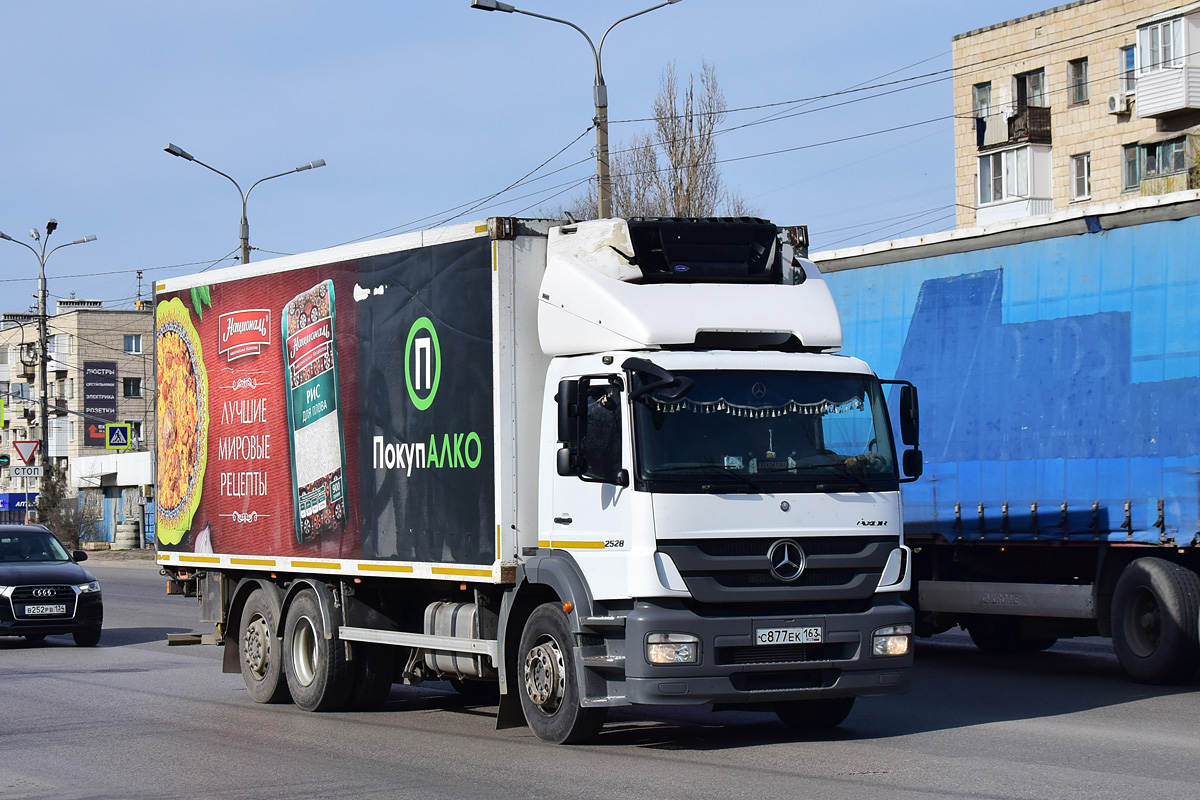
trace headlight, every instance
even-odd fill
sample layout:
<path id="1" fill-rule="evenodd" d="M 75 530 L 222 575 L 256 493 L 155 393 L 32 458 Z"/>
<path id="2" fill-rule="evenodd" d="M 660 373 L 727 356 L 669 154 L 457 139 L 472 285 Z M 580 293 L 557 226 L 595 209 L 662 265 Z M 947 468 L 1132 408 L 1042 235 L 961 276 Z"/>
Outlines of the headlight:
<path id="1" fill-rule="evenodd" d="M 96 593 L 100 592 L 100 585 L 98 581 L 90 581 L 92 582 L 80 584 L 76 587 L 80 593 Z"/>
<path id="2" fill-rule="evenodd" d="M 700 644 L 699 638 L 695 635 L 679 633 L 652 633 L 647 636 L 646 643 L 646 657 L 648 662 L 652 664 L 699 664 Z"/>
<path id="3" fill-rule="evenodd" d="M 900 656 L 907 655 L 911 647 L 912 626 L 906 624 L 882 627 L 874 631 L 872 637 L 872 656 L 877 657 Z"/>

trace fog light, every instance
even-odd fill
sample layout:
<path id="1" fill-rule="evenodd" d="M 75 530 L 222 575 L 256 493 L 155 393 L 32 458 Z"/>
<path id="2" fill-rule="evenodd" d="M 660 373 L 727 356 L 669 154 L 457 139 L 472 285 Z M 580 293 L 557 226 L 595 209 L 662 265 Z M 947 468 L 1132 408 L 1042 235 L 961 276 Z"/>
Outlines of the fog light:
<path id="1" fill-rule="evenodd" d="M 901 656 L 909 654 L 911 645 L 912 625 L 894 625 L 876 629 L 872 636 L 872 656 L 878 657 Z"/>
<path id="2" fill-rule="evenodd" d="M 700 644 L 698 637 L 690 634 L 676 633 L 652 633 L 647 636 L 646 643 L 646 657 L 648 662 L 652 664 L 694 664 L 699 663 Z"/>

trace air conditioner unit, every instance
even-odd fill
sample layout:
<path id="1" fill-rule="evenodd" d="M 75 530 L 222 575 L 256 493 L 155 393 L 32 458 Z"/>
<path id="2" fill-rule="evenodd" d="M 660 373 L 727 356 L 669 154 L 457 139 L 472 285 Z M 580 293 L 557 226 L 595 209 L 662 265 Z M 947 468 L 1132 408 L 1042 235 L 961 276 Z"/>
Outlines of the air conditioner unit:
<path id="1" fill-rule="evenodd" d="M 1122 93 L 1114 93 L 1107 96 L 1107 111 L 1109 114 L 1120 115 L 1129 113 L 1130 99 L 1129 95 Z"/>

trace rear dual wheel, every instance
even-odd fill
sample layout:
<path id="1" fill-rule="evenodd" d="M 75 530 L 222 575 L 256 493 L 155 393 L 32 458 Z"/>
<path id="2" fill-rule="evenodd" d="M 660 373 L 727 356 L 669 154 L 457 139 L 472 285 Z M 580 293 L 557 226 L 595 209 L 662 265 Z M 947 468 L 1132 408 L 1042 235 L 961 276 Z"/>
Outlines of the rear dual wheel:
<path id="1" fill-rule="evenodd" d="M 1124 671 L 1136 681 L 1155 684 L 1173 684 L 1188 681 L 1200 667 L 1200 607 L 1200 577 L 1192 571 L 1163 559 L 1147 557 L 1135 560 L 1124 569 L 1114 589 L 1111 619 L 1114 650 Z"/>
<path id="2" fill-rule="evenodd" d="M 327 638 L 319 602 L 313 589 L 304 589 L 296 595 L 287 611 L 283 643 L 284 654 L 283 663 L 287 686 L 296 705 L 306 711 L 330 711 L 344 709 L 352 692 L 354 674 L 347 658 L 346 646 L 333 630 Z"/>
<path id="3" fill-rule="evenodd" d="M 283 654 L 279 634 L 279 621 L 276 609 L 262 589 L 257 589 L 251 593 L 244 605 L 240 621 L 239 650 L 241 673 L 248 692 L 257 703 L 282 703 L 289 701 L 288 687 L 283 674 Z"/>

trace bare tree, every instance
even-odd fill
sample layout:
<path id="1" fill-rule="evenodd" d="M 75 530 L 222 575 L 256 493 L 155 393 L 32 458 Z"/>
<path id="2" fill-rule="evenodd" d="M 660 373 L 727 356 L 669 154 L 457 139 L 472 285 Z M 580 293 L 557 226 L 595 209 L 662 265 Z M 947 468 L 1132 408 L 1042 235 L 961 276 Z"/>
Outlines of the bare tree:
<path id="1" fill-rule="evenodd" d="M 673 62 L 664 68 L 653 108 L 655 125 L 652 131 L 636 134 L 615 150 L 611 158 L 613 214 L 624 217 L 647 216 L 751 216 L 756 213 L 741 195 L 730 191 L 725 187 L 717 161 L 716 134 L 726 115 L 726 104 L 713 65 L 703 61 L 698 86 L 695 75 L 689 75 L 686 86 L 681 88 Z M 565 209 L 579 219 L 595 217 L 597 213 L 596 186 L 591 183 L 587 195 L 575 198 Z"/>

